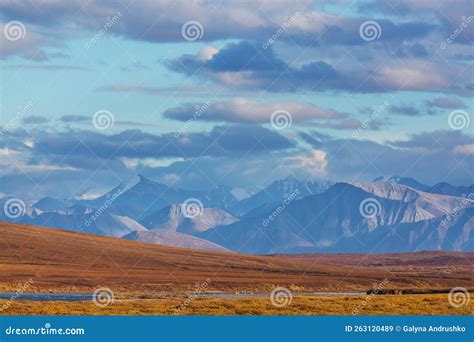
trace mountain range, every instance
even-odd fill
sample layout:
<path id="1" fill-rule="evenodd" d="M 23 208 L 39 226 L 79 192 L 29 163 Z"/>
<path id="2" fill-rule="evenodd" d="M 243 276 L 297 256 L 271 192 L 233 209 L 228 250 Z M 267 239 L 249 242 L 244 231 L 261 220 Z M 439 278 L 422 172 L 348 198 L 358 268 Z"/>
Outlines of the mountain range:
<path id="1" fill-rule="evenodd" d="M 412 178 L 394 177 L 380 177 L 371 182 L 363 183 L 334 182 L 325 180 L 301 180 L 291 177 L 275 181 L 259 191 L 248 192 L 246 197 L 235 196 L 235 189 L 216 186 L 208 191 L 183 189 L 166 186 L 140 175 L 128 182 L 122 183 L 103 195 L 91 200 L 66 200 L 47 197 L 25 205 L 20 215 L 8 215 L 8 197 L 1 199 L 0 221 L 22 223 L 45 227 L 58 228 L 143 242 L 190 248 L 256 254 L 329 252 L 334 253 L 362 252 L 366 253 L 409 252 L 425 250 L 474 251 L 473 234 L 474 186 L 454 186 L 444 182 L 431 186 L 425 185 Z M 241 188 L 238 193 L 246 193 Z"/>

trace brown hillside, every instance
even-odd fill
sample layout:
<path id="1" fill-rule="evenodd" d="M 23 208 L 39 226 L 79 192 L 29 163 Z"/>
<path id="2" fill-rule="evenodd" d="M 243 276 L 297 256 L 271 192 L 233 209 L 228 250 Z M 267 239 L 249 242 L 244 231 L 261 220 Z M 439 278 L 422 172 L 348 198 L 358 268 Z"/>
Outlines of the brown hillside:
<path id="1" fill-rule="evenodd" d="M 104 286 L 119 290 L 144 291 L 177 291 L 191 289 L 198 283 L 210 280 L 209 290 L 267 290 L 276 285 L 287 286 L 296 290 L 324 290 L 341 291 L 358 289 L 367 290 L 386 279 L 390 281 L 387 286 L 393 288 L 411 288 L 415 287 L 446 288 L 472 285 L 473 271 L 462 271 L 466 266 L 458 261 L 472 258 L 472 254 L 444 253 L 443 264 L 423 270 L 408 265 L 398 268 L 379 267 L 373 264 L 377 256 L 370 256 L 370 263 L 364 264 L 363 260 L 368 259 L 363 255 L 351 255 L 349 265 L 331 263 L 330 256 L 319 257 L 311 256 L 307 257 L 255 256 L 221 252 L 202 251 L 176 248 L 46 228 L 0 222 L 0 285 L 3 290 L 14 288 L 16 284 L 32 279 L 34 283 L 28 291 L 63 290 L 78 291 Z M 411 254 L 405 256 L 398 254 L 396 259 L 410 260 Z M 384 263 L 390 256 L 383 255 Z M 429 259 L 431 254 L 427 253 L 423 257 Z M 355 259 L 361 260 L 359 264 L 354 264 Z"/>

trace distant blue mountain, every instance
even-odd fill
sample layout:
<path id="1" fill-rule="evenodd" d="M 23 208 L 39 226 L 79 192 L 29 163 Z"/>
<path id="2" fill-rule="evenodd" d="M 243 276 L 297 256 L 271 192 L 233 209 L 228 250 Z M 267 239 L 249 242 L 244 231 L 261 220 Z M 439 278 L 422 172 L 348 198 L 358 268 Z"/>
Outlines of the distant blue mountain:
<path id="1" fill-rule="evenodd" d="M 364 184 L 355 184 L 339 183 L 322 193 L 291 202 L 286 206 L 279 205 L 261 214 L 247 217 L 238 222 L 208 230 L 197 235 L 232 250 L 247 253 L 263 253 L 336 252 L 342 253 L 351 251 L 368 252 L 375 250 L 379 252 L 400 250 L 407 251 L 415 251 L 426 246 L 436 249 L 444 248 L 448 250 L 465 250 L 470 247 L 469 242 L 474 236 L 474 222 L 468 215 L 474 203 L 465 199 L 426 193 L 400 184 L 381 182 Z M 374 217 L 363 216 L 360 210 L 360 204 L 365 200 L 371 201 L 378 212 Z M 385 250 L 378 247 L 389 231 L 391 236 L 399 232 L 402 240 L 392 245 L 385 245 Z M 423 239 L 429 235 L 429 243 Z M 417 226 L 424 230 L 417 231 Z"/>
<path id="2" fill-rule="evenodd" d="M 323 192 L 335 183 L 325 180 L 318 180 L 302 181 L 292 176 L 287 177 L 287 178 L 275 181 L 262 190 L 251 196 L 237 203 L 231 207 L 231 211 L 237 215 L 242 216 L 246 214 L 255 215 L 255 211 L 251 213 L 252 210 L 264 211 L 268 207 L 282 202 L 286 199 L 291 198 L 292 200 L 304 198 L 304 197 L 317 194 Z"/>
<path id="3" fill-rule="evenodd" d="M 472 216 L 474 208 L 473 186 L 454 186 L 447 183 L 440 183 L 433 186 L 425 185 L 411 178 L 401 177 L 381 177 L 370 183 L 334 183 L 323 180 L 304 181 L 291 177 L 275 181 L 263 189 L 239 201 L 234 197 L 232 188 L 216 187 L 207 191 L 197 191 L 169 187 L 140 175 L 128 182 L 122 183 L 103 195 L 93 200 L 63 200 L 46 197 L 33 204 L 25 202 L 19 217 L 8 215 L 4 210 L 0 211 L 0 221 L 7 221 L 73 230 L 93 234 L 127 238 L 144 242 L 218 250 L 226 249 L 246 253 L 359 252 L 392 252 L 430 250 L 474 251 L 474 222 Z M 195 217 L 189 217 L 183 213 L 182 203 L 192 198 L 200 206 Z M 368 200 L 376 215 L 363 215 L 360 206 Z M 10 197 L 0 198 L 0 204 L 3 208 Z"/>

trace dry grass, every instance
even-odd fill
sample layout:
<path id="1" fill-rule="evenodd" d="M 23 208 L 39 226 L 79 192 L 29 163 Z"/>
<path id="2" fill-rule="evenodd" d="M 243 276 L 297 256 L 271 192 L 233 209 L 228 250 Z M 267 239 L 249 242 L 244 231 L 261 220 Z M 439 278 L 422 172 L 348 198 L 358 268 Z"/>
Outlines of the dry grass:
<path id="1" fill-rule="evenodd" d="M 447 294 L 417 294 L 334 297 L 302 296 L 295 295 L 291 304 L 282 308 L 273 307 L 269 298 L 198 298 L 183 306 L 186 296 L 156 298 L 151 292 L 175 292 L 194 290 L 197 284 L 208 281 L 207 291 L 270 291 L 277 286 L 284 286 L 295 292 L 368 290 L 385 283 L 383 290 L 398 289 L 411 289 L 448 290 L 454 287 L 470 288 L 474 282 L 474 253 L 433 253 L 370 255 L 327 255 L 259 256 L 230 253 L 189 250 L 43 228 L 0 222 L 0 291 L 49 292 L 73 293 L 78 292 L 92 293 L 95 288 L 103 286 L 113 289 L 117 299 L 113 304 L 104 308 L 97 307 L 91 302 L 62 302 L 0 301 L 0 314 L 17 315 L 174 315 L 181 306 L 180 315 L 349 315 L 353 313 L 375 315 L 421 315 L 432 314 L 442 315 L 473 314 L 472 303 L 456 309 L 448 304 Z M 31 279 L 32 283 L 26 288 L 21 287 Z"/>
<path id="2" fill-rule="evenodd" d="M 426 295 L 389 295 L 346 297 L 294 297 L 292 303 L 282 308 L 273 307 L 269 299 L 264 298 L 248 299 L 217 299 L 201 298 L 190 301 L 188 306 L 182 307 L 186 298 L 174 298 L 159 300 L 145 300 L 123 301 L 116 300 L 113 304 L 103 308 L 98 307 L 91 302 L 15 302 L 8 308 L 1 313 L 5 315 L 173 315 L 178 312 L 182 315 L 350 315 L 354 313 L 360 315 L 474 315 L 474 307 L 472 303 L 456 308 L 450 305 L 445 294 Z M 4 305 L 5 301 L 0 301 L 0 308 Z M 181 312 L 176 310 L 182 306 Z"/>
<path id="3" fill-rule="evenodd" d="M 189 250 L 58 230 L 0 222 L 0 291 L 16 291 L 20 283 L 26 282 L 31 278 L 33 282 L 26 292 L 92 292 L 97 286 L 106 286 L 117 292 L 127 292 L 141 293 L 157 291 L 175 291 L 192 290 L 196 283 L 210 279 L 208 290 L 235 291 L 270 291 L 276 286 L 285 286 L 294 291 L 331 291 L 368 290 L 385 280 L 389 280 L 388 288 L 428 288 L 433 289 L 459 287 L 469 288 L 474 282 L 474 253 L 431 253 L 384 255 L 346 255 L 260 256 L 229 253 Z"/>

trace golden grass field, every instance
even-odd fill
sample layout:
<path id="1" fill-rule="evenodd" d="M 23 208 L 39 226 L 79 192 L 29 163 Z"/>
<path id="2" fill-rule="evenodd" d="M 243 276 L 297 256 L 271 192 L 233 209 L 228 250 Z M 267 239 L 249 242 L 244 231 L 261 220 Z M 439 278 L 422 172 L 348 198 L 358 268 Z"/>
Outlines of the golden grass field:
<path id="1" fill-rule="evenodd" d="M 197 284 L 207 282 L 206 291 L 241 292 L 270 292 L 277 286 L 287 287 L 295 294 L 291 305 L 280 308 L 272 306 L 269 298 L 197 298 L 182 310 L 181 314 L 231 315 L 236 314 L 290 314 L 307 315 L 340 314 L 350 315 L 356 307 L 358 314 L 473 314 L 472 302 L 457 309 L 449 305 L 447 294 L 450 288 L 461 287 L 471 290 L 474 283 L 474 253 L 432 252 L 373 255 L 367 254 L 319 254 L 262 256 L 220 252 L 190 250 L 84 234 L 67 231 L 0 222 L 0 291 L 15 292 L 21 289 L 25 292 L 92 293 L 98 286 L 112 289 L 117 300 L 110 306 L 101 309 L 90 302 L 39 302 L 17 301 L 8 304 L 0 314 L 111 314 L 118 315 L 141 314 L 173 314 L 186 299 L 183 291 L 193 291 Z M 368 291 L 383 283 L 383 290 L 425 291 L 425 294 L 418 294 L 330 297 L 295 295 L 306 292 L 331 292 Z M 158 300 L 149 293 L 168 293 Z M 0 301 L 0 308 L 4 307 L 6 301 Z M 21 287 L 31 279 L 26 288 Z"/>
<path id="2" fill-rule="evenodd" d="M 273 306 L 270 300 L 263 298 L 241 299 L 218 299 L 200 298 L 190 301 L 188 306 L 182 306 L 186 298 L 174 298 L 162 300 L 146 300 L 124 301 L 117 300 L 105 307 L 99 307 L 90 302 L 15 302 L 1 314 L 8 315 L 173 315 L 177 314 L 182 315 L 349 315 L 353 314 L 362 315 L 474 315 L 474 306 L 471 302 L 466 305 L 456 308 L 449 304 L 446 294 L 423 295 L 389 295 L 337 297 L 317 297 L 295 296 L 289 305 L 280 308 Z M 0 301 L 0 308 L 5 302 Z"/>

